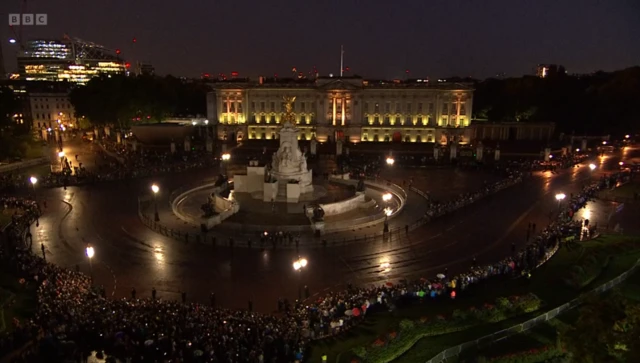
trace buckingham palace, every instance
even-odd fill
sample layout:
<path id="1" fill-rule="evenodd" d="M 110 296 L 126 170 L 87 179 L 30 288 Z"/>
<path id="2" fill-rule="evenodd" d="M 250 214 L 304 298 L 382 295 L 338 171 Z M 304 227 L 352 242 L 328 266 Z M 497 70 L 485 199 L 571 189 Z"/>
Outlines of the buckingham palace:
<path id="1" fill-rule="evenodd" d="M 383 142 L 446 143 L 454 141 L 464 144 L 469 142 L 473 97 L 473 89 L 465 84 L 440 82 L 434 83 L 420 80 L 406 81 L 376 81 L 353 77 L 321 77 L 314 80 L 301 79 L 295 80 L 266 79 L 261 77 L 258 81 L 241 79 L 217 82 L 207 99 L 208 118 L 216 120 L 218 138 L 224 140 L 276 139 L 284 111 L 283 96 L 295 96 L 294 113 L 301 140 L 316 138 L 319 142 Z"/>

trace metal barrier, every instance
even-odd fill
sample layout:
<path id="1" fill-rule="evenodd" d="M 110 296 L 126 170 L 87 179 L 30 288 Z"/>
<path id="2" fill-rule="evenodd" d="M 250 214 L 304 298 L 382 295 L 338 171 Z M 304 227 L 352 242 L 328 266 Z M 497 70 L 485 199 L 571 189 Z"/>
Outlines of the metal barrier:
<path id="1" fill-rule="evenodd" d="M 640 260 L 639 258 L 630 269 L 608 282 L 603 284 L 581 296 L 527 321 L 509 328 L 487 335 L 475 340 L 466 342 L 456 346 L 447 349 L 441 352 L 425 363 L 438 363 L 458 355 L 469 348 L 480 347 L 488 345 L 511 336 L 528 330 L 539 324 L 555 318 L 555 317 L 580 305 L 584 295 L 593 294 L 600 294 L 616 286 L 628 278 L 640 265 Z"/>
<path id="2" fill-rule="evenodd" d="M 349 242 L 382 240 L 386 242 L 401 241 L 405 239 L 409 232 L 421 227 L 432 220 L 454 212 L 507 188 L 522 182 L 521 178 L 510 180 L 505 180 L 505 184 L 500 187 L 493 190 L 489 193 L 483 194 L 479 197 L 462 203 L 453 208 L 432 216 L 422 216 L 412 223 L 406 225 L 391 229 L 387 232 L 382 231 L 377 233 L 364 234 L 351 237 L 332 237 L 328 236 L 314 237 L 311 243 L 306 243 L 306 245 L 314 245 L 321 246 L 345 244 Z M 204 240 L 207 236 L 202 232 L 195 232 L 191 234 L 172 229 L 158 222 L 155 222 L 153 217 L 149 217 L 145 212 L 150 205 L 145 205 L 144 201 L 145 197 L 139 198 L 138 209 L 139 216 L 144 225 L 157 232 L 180 241 L 190 242 L 190 236 L 196 240 Z M 169 208 L 176 198 L 187 191 L 202 185 L 203 181 L 180 187 L 171 193 L 169 199 Z M 380 223 L 377 215 L 352 220 L 347 224 L 351 227 L 357 224 L 366 227 L 368 222 L 370 225 Z M 397 185 L 387 180 L 373 179 L 369 179 L 371 183 L 379 184 L 382 180 L 385 184 L 375 185 L 379 188 L 393 188 L 394 192 L 402 191 L 406 197 L 406 191 Z M 234 238 L 239 241 L 251 236 L 245 233 L 230 234 L 225 231 L 229 236 Z M 422 191 L 419 195 L 428 200 L 428 195 Z M 299 234 L 307 228 L 299 230 Z M 412 191 L 418 190 L 412 187 Z"/>

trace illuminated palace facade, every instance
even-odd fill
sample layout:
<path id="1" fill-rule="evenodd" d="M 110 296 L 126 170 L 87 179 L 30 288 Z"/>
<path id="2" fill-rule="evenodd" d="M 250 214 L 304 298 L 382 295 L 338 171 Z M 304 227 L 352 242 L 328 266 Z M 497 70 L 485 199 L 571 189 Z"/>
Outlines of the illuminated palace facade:
<path id="1" fill-rule="evenodd" d="M 223 139 L 276 139 L 284 111 L 283 96 L 295 96 L 294 110 L 301 141 L 315 138 L 320 142 L 391 142 L 446 143 L 456 141 L 463 144 L 469 142 L 473 92 L 470 87 L 461 84 L 438 83 L 434 85 L 426 81 L 369 81 L 358 78 L 321 77 L 315 80 L 266 80 L 262 78 L 257 83 L 246 80 L 231 80 L 215 84 L 215 96 L 209 97 L 209 116 L 218 120 L 218 138 Z"/>

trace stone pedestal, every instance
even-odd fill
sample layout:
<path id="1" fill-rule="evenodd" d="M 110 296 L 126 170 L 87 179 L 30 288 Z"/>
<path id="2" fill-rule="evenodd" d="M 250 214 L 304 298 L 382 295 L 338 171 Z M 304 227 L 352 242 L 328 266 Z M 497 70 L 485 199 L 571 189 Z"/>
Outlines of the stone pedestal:
<path id="1" fill-rule="evenodd" d="M 452 160 L 457 158 L 457 147 L 456 143 L 451 143 L 450 148 L 450 159 Z"/>
<path id="2" fill-rule="evenodd" d="M 319 221 L 317 222 L 313 222 L 312 229 L 313 227 L 314 232 L 321 234 L 319 235 L 324 235 L 325 231 L 325 222 L 323 221 Z"/>
<path id="3" fill-rule="evenodd" d="M 500 159 L 500 149 L 496 149 L 495 151 L 494 158 L 495 161 L 499 161 Z"/>
<path id="4" fill-rule="evenodd" d="M 171 152 L 173 155 L 176 151 L 176 146 L 175 142 L 171 142 L 170 147 Z"/>
<path id="5" fill-rule="evenodd" d="M 564 147 L 560 150 L 562 150 L 561 153 L 562 151 L 562 156 L 567 156 L 568 152 L 568 147 Z"/>
<path id="6" fill-rule="evenodd" d="M 107 137 L 111 136 L 110 135 L 110 127 L 106 126 L 104 128 L 104 132 Z"/>
<path id="7" fill-rule="evenodd" d="M 315 156 L 317 153 L 317 141 L 315 138 L 311 140 L 310 145 L 310 153 Z"/>
<path id="8" fill-rule="evenodd" d="M 184 143 L 184 151 L 187 152 L 191 151 L 191 145 L 190 140 L 189 138 L 185 138 Z"/>
<path id="9" fill-rule="evenodd" d="M 551 156 L 551 149 L 549 148 L 545 148 L 544 151 L 544 161 L 547 162 L 551 159 L 550 154 Z"/>
<path id="10" fill-rule="evenodd" d="M 343 151 L 343 145 L 341 140 L 337 140 L 336 143 L 336 156 L 338 156 L 342 155 Z"/>
<path id="11" fill-rule="evenodd" d="M 122 141 L 122 137 L 120 132 L 117 132 L 116 135 L 116 140 L 117 144 L 120 144 Z"/>
<path id="12" fill-rule="evenodd" d="M 586 152 L 587 150 L 587 139 L 582 139 L 581 144 L 581 150 L 582 152 Z"/>
<path id="13" fill-rule="evenodd" d="M 434 145 L 433 154 L 434 152 L 434 158 L 437 162 L 439 158 L 439 156 L 440 150 L 438 146 L 436 145 Z"/>

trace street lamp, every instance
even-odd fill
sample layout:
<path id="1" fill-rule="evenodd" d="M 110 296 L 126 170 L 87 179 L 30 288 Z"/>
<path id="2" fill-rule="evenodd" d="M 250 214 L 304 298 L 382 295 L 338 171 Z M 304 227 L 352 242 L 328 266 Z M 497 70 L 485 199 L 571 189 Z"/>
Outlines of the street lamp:
<path id="1" fill-rule="evenodd" d="M 308 262 L 306 258 L 298 258 L 297 260 L 293 262 L 293 267 L 295 271 L 299 272 L 299 300 L 300 300 L 302 296 L 302 292 L 301 279 L 302 270 L 307 266 Z"/>
<path id="2" fill-rule="evenodd" d="M 559 193 L 555 195 L 555 199 L 558 201 L 558 207 L 560 210 L 560 205 L 562 201 L 566 198 L 566 195 L 563 193 Z"/>
<path id="3" fill-rule="evenodd" d="M 62 158 L 66 155 L 65 154 L 64 151 L 60 151 L 58 154 L 59 157 Z"/>
<path id="4" fill-rule="evenodd" d="M 607 145 L 607 141 L 603 141 L 602 144 L 603 145 Z"/>
<path id="5" fill-rule="evenodd" d="M 386 193 L 382 195 L 382 199 L 384 202 L 388 202 L 392 199 L 392 195 L 390 193 Z"/>
<path id="6" fill-rule="evenodd" d="M 221 155 L 222 165 L 222 174 L 225 175 L 226 175 L 227 172 L 226 167 L 226 163 L 230 160 L 231 156 L 229 153 L 225 153 Z"/>
<path id="7" fill-rule="evenodd" d="M 37 200 L 36 185 L 36 184 L 38 180 L 35 176 L 31 176 L 33 177 L 30 177 L 30 181 L 33 187 L 35 199 Z"/>
<path id="8" fill-rule="evenodd" d="M 630 138 L 630 135 L 627 134 L 626 136 L 625 134 L 625 138 L 628 139 Z"/>
<path id="9" fill-rule="evenodd" d="M 157 222 L 160 220 L 159 217 L 158 210 L 157 197 L 157 193 L 158 193 L 160 189 L 158 185 L 157 184 L 153 184 L 151 187 L 152 193 L 153 191 L 154 201 L 154 209 L 155 207 L 154 218 L 155 222 Z"/>
<path id="10" fill-rule="evenodd" d="M 89 259 L 90 265 L 91 280 L 93 281 L 92 263 L 92 259 L 94 256 L 95 252 L 93 247 L 91 246 L 87 246 L 86 250 L 86 254 Z"/>
<path id="11" fill-rule="evenodd" d="M 589 169 L 593 171 L 596 167 L 596 165 L 592 163 L 590 164 L 589 165 Z"/>
<path id="12" fill-rule="evenodd" d="M 204 120 L 205 125 L 208 125 L 209 121 L 210 120 Z"/>
<path id="13" fill-rule="evenodd" d="M 387 157 L 386 160 L 387 165 L 392 166 L 395 162 L 394 158 L 392 157 Z"/>

